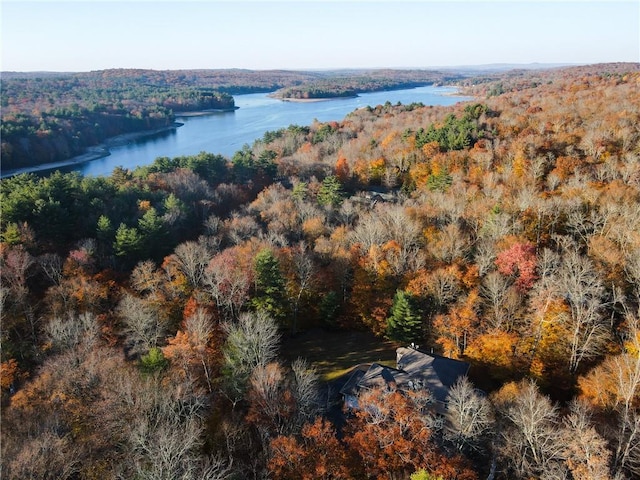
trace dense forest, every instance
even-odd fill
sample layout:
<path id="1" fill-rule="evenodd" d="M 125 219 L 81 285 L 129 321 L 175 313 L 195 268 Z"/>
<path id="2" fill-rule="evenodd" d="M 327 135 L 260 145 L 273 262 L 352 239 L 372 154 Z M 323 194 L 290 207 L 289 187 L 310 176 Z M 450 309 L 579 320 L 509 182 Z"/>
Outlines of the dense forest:
<path id="1" fill-rule="evenodd" d="M 108 138 L 122 134 L 173 127 L 174 123 L 174 113 L 182 111 L 214 109 L 234 109 L 234 101 L 232 96 L 202 82 L 189 84 L 185 76 L 172 77 L 161 72 L 130 70 L 111 70 L 99 72 L 37 76 L 11 76 L 3 78 L 1 94 L 2 116 L 1 130 L 2 144 L 2 166 L 4 170 L 64 160 L 83 153 L 87 147 L 96 145 Z"/>
<path id="2" fill-rule="evenodd" d="M 133 171 L 117 169 L 107 178 L 56 173 L 46 177 L 22 174 L 0 182 L 2 313 L 2 474 L 9 479 L 243 479 L 247 478 L 467 480 L 478 479 L 634 479 L 640 471 L 640 64 L 615 64 L 511 74 L 467 81 L 476 99 L 449 107 L 386 104 L 360 109 L 339 121 L 273 130 L 228 158 L 212 153 L 158 160 Z M 359 410 L 342 410 L 333 375 L 319 375 L 319 365 L 304 357 L 332 352 L 336 345 L 319 344 L 296 359 L 290 350 L 308 331 L 339 336 L 362 331 L 397 347 L 413 342 L 442 355 L 467 361 L 472 369 L 449 391 L 447 412 L 437 413 L 429 390 L 373 389 L 361 394 Z"/>
<path id="3" fill-rule="evenodd" d="M 441 72 L 425 70 L 378 70 L 369 72 L 352 72 L 332 75 L 326 78 L 322 78 L 295 86 L 283 88 L 274 93 L 274 97 L 284 99 L 311 99 L 355 96 L 359 93 L 409 88 L 435 84 L 452 83 L 463 78 L 460 74 L 455 73 L 445 74 Z"/>
<path id="4" fill-rule="evenodd" d="M 362 92 L 422 85 L 445 81 L 461 77 L 453 74 L 446 76 L 434 71 L 412 71 L 380 70 L 368 72 L 311 72 L 224 70 L 185 70 L 165 71 L 130 69 L 115 69 L 82 73 L 3 73 L 0 103 L 2 107 L 1 136 L 2 169 L 8 170 L 64 160 L 84 153 L 86 148 L 102 143 L 105 139 L 126 133 L 150 131 L 174 126 L 175 113 L 189 111 L 235 109 L 233 94 L 279 91 L 277 96 L 283 98 L 351 95 Z"/>

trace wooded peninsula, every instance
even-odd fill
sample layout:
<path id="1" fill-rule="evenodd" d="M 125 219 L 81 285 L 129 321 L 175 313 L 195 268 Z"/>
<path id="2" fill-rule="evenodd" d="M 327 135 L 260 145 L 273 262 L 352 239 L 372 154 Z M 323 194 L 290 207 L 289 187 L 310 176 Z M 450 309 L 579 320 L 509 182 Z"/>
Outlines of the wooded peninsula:
<path id="1" fill-rule="evenodd" d="M 108 138 L 123 134 L 167 128 L 174 124 L 175 114 L 203 110 L 230 110 L 235 108 L 233 94 L 275 92 L 274 97 L 283 99 L 332 98 L 354 95 L 365 92 L 405 88 L 455 80 L 462 76 L 423 70 L 386 70 L 318 73 L 310 72 L 232 70 L 187 70 L 165 71 L 126 69 L 118 69 L 81 73 L 30 73 L 4 72 L 0 94 L 1 116 L 1 150 L 3 170 L 10 170 L 66 160 L 85 153 L 86 148 L 103 143 Z"/>
<path id="2" fill-rule="evenodd" d="M 228 158 L 213 152 L 174 158 L 163 157 L 135 170 L 116 169 L 108 177 L 84 177 L 76 173 L 22 174 L 0 181 L 2 475 L 9 479 L 276 479 L 547 480 L 635 479 L 640 473 L 640 63 L 622 63 L 453 77 L 424 71 L 336 74 L 293 72 L 118 70 L 60 75 L 2 76 L 2 168 L 61 158 L 118 133 L 167 125 L 177 111 L 233 107 L 233 93 L 281 90 L 281 96 L 302 97 L 453 81 L 473 99 L 449 107 L 390 103 L 358 109 L 339 121 L 296 125 L 266 133 Z M 409 355 L 422 361 L 423 375 L 409 379 Z"/>

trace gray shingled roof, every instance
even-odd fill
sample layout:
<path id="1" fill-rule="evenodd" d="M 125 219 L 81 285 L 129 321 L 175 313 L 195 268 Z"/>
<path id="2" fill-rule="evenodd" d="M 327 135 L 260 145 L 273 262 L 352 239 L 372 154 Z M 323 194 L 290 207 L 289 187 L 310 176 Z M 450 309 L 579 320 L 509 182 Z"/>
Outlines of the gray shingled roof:
<path id="1" fill-rule="evenodd" d="M 466 375 L 469 369 L 469 364 L 465 362 L 432 354 L 428 354 L 412 348 L 401 347 L 397 349 L 397 360 L 398 368 L 408 373 L 415 382 L 419 382 L 431 391 L 437 401 L 444 402 L 450 389 L 460 377 Z"/>
<path id="2" fill-rule="evenodd" d="M 445 403 L 450 387 L 456 382 L 458 378 L 467 374 L 470 365 L 465 362 L 423 352 L 413 348 L 399 347 L 397 351 L 397 369 L 374 363 L 365 371 L 363 366 L 358 366 L 340 392 L 344 395 L 356 396 L 361 389 L 369 389 L 379 387 L 397 388 L 401 390 L 406 390 L 416 388 L 426 388 L 430 390 L 436 400 Z"/>

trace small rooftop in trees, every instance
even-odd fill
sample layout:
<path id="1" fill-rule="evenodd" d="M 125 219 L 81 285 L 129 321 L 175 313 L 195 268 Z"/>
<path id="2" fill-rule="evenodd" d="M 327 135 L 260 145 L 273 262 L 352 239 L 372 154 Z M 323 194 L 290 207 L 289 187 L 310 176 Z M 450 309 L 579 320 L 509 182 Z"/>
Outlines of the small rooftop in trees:
<path id="1" fill-rule="evenodd" d="M 365 389 L 370 389 L 382 387 L 408 391 L 408 390 L 427 389 L 432 393 L 434 400 L 441 404 L 445 403 L 449 390 L 461 376 L 466 375 L 469 369 L 469 363 L 433 354 L 429 354 L 413 347 L 401 347 L 396 350 L 396 358 L 397 368 L 390 367 L 374 363 L 369 366 L 363 365 L 358 366 L 340 391 L 344 398 L 346 405 L 350 408 L 358 408 L 357 397 L 359 392 Z"/>

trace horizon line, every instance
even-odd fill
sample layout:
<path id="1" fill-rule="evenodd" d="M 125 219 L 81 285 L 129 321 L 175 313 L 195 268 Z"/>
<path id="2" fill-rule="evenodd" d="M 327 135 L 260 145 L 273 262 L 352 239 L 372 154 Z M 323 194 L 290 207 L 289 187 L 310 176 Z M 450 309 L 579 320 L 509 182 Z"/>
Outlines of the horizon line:
<path id="1" fill-rule="evenodd" d="M 603 62 L 530 62 L 520 63 L 498 62 L 474 64 L 419 66 L 394 66 L 350 67 L 317 67 L 295 68 L 280 67 L 264 68 L 230 67 L 213 67 L 209 68 L 201 67 L 177 68 L 122 67 L 110 67 L 87 70 L 14 70 L 6 69 L 0 70 L 0 74 L 9 73 L 25 73 L 66 74 L 87 73 L 112 70 L 139 70 L 162 71 L 199 71 L 234 70 L 255 71 L 255 72 L 278 71 L 300 72 L 337 71 L 356 71 L 379 70 L 420 70 L 443 69 L 480 69 L 484 68 L 503 69 L 523 67 L 530 67 L 543 69 L 547 68 L 612 64 L 622 63 L 639 64 L 640 62 L 628 61 L 607 61 Z"/>

